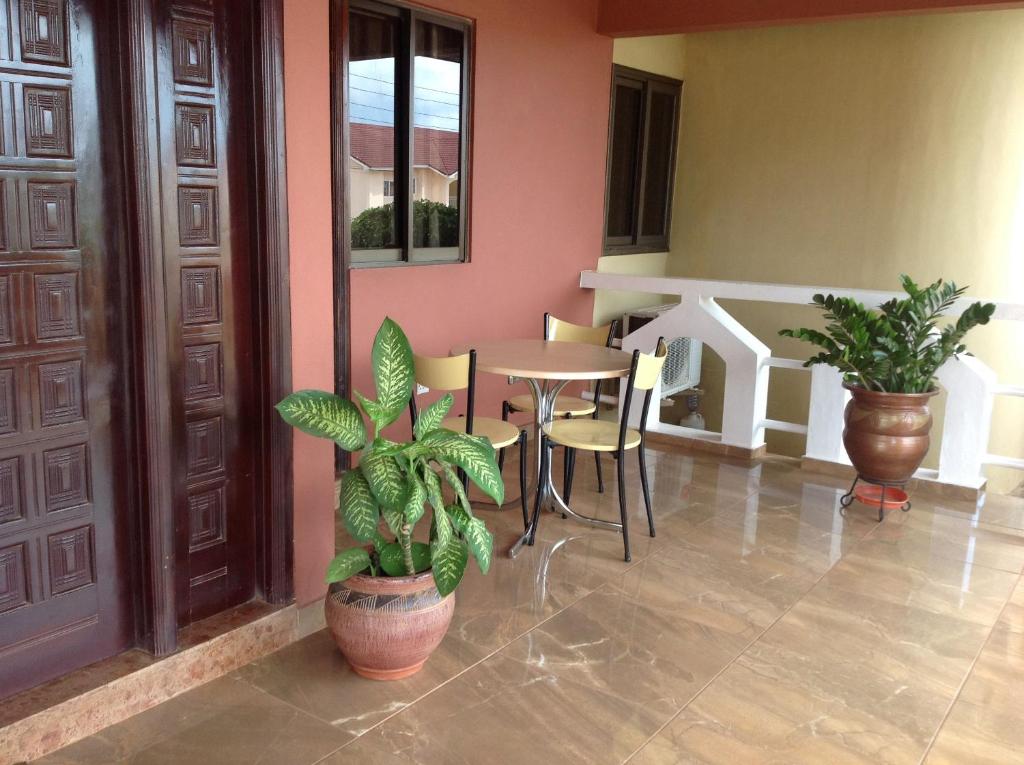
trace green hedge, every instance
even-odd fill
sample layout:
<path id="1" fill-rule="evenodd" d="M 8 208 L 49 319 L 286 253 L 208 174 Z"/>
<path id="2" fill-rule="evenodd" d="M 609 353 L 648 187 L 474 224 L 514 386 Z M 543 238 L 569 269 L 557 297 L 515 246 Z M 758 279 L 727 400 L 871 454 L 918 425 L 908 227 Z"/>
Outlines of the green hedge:
<path id="1" fill-rule="evenodd" d="M 416 200 L 413 204 L 413 247 L 444 247 L 457 246 L 459 242 L 459 213 L 457 208 L 429 200 Z M 391 247 L 395 246 L 394 204 L 390 203 L 379 207 L 369 208 L 353 219 L 351 226 L 352 249 L 367 249 Z"/>

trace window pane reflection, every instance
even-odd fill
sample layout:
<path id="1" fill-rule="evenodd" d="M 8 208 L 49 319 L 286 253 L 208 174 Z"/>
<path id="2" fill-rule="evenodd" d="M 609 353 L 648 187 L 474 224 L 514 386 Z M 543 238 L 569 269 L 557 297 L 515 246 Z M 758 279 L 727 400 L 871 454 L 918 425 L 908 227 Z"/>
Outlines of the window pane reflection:
<path id="1" fill-rule="evenodd" d="M 349 211 L 351 226 L 351 245 L 353 250 L 387 250 L 399 247 L 395 215 L 395 196 L 400 193 L 400 179 L 396 176 L 395 123 L 396 52 L 398 48 L 399 22 L 397 18 L 353 10 L 350 15 L 350 58 L 348 82 L 350 104 L 349 123 L 351 150 L 350 164 Z M 378 261 L 383 253 L 375 252 L 374 259 Z M 400 252 L 396 250 L 395 259 L 400 258 Z"/>
<path id="2" fill-rule="evenodd" d="M 415 26 L 415 53 L 413 65 L 413 170 L 414 176 L 412 245 L 417 260 L 452 258 L 446 248 L 458 248 L 460 241 L 460 214 L 459 203 L 462 78 L 464 32 L 460 30 L 417 19 Z"/>

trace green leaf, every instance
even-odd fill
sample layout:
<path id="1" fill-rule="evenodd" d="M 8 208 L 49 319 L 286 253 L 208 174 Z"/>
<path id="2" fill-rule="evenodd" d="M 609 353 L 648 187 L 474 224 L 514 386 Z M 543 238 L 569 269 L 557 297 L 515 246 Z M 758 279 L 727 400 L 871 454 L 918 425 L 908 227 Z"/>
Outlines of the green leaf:
<path id="1" fill-rule="evenodd" d="M 379 431 L 386 424 L 388 414 L 385 409 L 376 402 L 367 398 L 357 391 L 353 391 L 354 395 L 363 411 L 374 423 Z"/>
<path id="2" fill-rule="evenodd" d="M 452 505 L 447 509 L 453 524 L 465 538 L 470 551 L 476 559 L 482 573 L 487 574 L 493 558 L 493 536 L 486 527 L 483 521 L 470 515 L 466 510 L 458 505 Z"/>
<path id="3" fill-rule="evenodd" d="M 452 535 L 443 541 L 440 537 L 431 544 L 431 556 L 434 579 L 439 592 L 444 596 L 454 591 L 460 582 L 464 574 L 468 558 L 468 553 L 465 543 Z"/>
<path id="4" fill-rule="evenodd" d="M 286 422 L 304 432 L 314 436 L 332 440 L 347 451 L 355 451 L 364 448 L 366 441 L 366 431 L 363 419 L 355 405 L 351 402 L 329 393 L 315 390 L 302 390 L 290 394 L 277 404 L 276 408 Z"/>
<path id="5" fill-rule="evenodd" d="M 408 494 L 408 485 L 406 477 L 397 459 L 393 456 L 371 450 L 364 455 L 360 463 L 360 469 L 365 477 L 373 496 L 382 506 L 392 509 L 401 509 L 405 504 Z"/>
<path id="6" fill-rule="evenodd" d="M 340 506 L 346 529 L 357 540 L 363 542 L 372 540 L 377 532 L 379 514 L 378 507 L 364 474 L 357 468 L 345 472 L 342 478 L 340 494 Z"/>
<path id="7" fill-rule="evenodd" d="M 423 466 L 423 477 L 427 491 L 427 495 L 430 502 L 435 511 L 439 511 L 444 509 L 444 503 L 440 479 L 434 470 L 427 463 L 421 463 Z"/>
<path id="8" fill-rule="evenodd" d="M 380 511 L 390 531 L 394 534 L 396 538 L 400 537 L 402 533 L 402 527 L 406 521 L 404 513 L 397 509 L 385 507 Z"/>
<path id="9" fill-rule="evenodd" d="M 380 566 L 390 576 L 407 576 L 402 550 L 400 544 L 392 543 L 380 550 Z M 431 550 L 429 545 L 419 542 L 412 542 L 412 556 L 415 573 L 419 573 L 430 568 L 432 564 Z"/>
<path id="10" fill-rule="evenodd" d="M 341 552 L 330 562 L 325 579 L 327 584 L 344 581 L 370 567 L 371 562 L 367 550 L 360 547 L 354 547 Z"/>
<path id="11" fill-rule="evenodd" d="M 410 489 L 408 497 L 404 510 L 404 517 L 410 525 L 413 525 L 423 517 L 425 511 L 424 505 L 427 500 L 427 488 L 421 479 L 414 472 L 410 478 Z"/>
<path id="12" fill-rule="evenodd" d="M 440 460 L 453 464 L 463 469 L 474 483 L 501 506 L 504 499 L 504 485 L 498 470 L 495 451 L 487 439 L 443 429 L 439 429 L 428 435 L 420 443 Z"/>
<path id="13" fill-rule="evenodd" d="M 431 432 L 437 429 L 450 410 L 454 400 L 452 393 L 448 393 L 430 405 L 419 414 L 415 425 L 414 432 L 416 439 L 421 439 Z"/>
<path id="14" fill-rule="evenodd" d="M 462 507 L 468 514 L 472 515 L 469 499 L 463 484 L 459 479 L 458 474 L 449 465 L 445 464 L 443 468 L 446 481 L 452 488 Z"/>
<path id="15" fill-rule="evenodd" d="M 379 427 L 384 427 L 397 419 L 407 406 L 412 392 L 414 380 L 414 369 L 412 349 L 406 336 L 399 325 L 389 318 L 385 318 L 380 327 L 375 338 L 371 356 L 377 392 L 377 401 L 384 413 L 384 420 L 377 423 Z"/>

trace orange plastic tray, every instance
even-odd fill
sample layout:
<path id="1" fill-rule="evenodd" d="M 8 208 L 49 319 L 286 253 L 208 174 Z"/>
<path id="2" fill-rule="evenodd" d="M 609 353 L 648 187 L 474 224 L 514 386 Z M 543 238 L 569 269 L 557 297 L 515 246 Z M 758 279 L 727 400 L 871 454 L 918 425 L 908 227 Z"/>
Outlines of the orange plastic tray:
<path id="1" fill-rule="evenodd" d="M 881 504 L 884 509 L 899 509 L 909 500 L 909 496 L 904 490 L 894 487 L 883 487 L 878 485 L 862 483 L 855 488 L 855 497 L 859 502 L 876 508 Z M 884 488 L 885 498 L 884 505 L 881 501 Z"/>

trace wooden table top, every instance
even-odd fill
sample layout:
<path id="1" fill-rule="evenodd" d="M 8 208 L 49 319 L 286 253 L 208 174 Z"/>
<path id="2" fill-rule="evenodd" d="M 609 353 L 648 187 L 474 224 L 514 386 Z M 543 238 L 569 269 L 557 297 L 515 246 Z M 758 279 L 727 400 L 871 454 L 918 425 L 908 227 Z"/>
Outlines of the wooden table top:
<path id="1" fill-rule="evenodd" d="M 632 360 L 631 354 L 616 349 L 579 343 L 525 339 L 514 339 L 482 342 L 457 346 L 451 349 L 451 355 L 459 355 L 475 348 L 477 356 L 477 370 L 486 372 L 523 378 L 561 380 L 585 380 L 614 378 L 626 376 L 629 372 Z"/>

